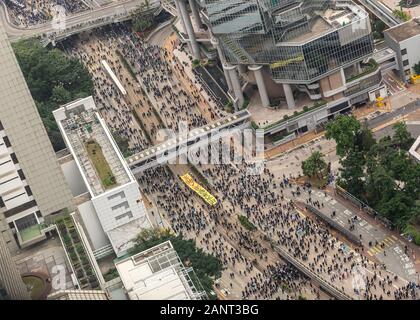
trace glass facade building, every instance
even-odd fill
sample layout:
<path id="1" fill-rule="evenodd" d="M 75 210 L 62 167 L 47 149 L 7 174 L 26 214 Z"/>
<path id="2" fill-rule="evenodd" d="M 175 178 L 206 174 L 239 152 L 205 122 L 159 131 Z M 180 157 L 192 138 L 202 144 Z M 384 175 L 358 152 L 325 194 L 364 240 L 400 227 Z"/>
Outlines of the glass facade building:
<path id="1" fill-rule="evenodd" d="M 213 33 L 219 40 L 227 62 L 234 65 L 265 65 L 269 66 L 273 79 L 281 83 L 304 83 L 309 84 L 318 80 L 329 74 L 363 59 L 372 54 L 373 50 L 373 42 L 368 14 L 358 6 L 350 1 L 314 0 L 203 0 L 198 2 L 206 9 Z"/>

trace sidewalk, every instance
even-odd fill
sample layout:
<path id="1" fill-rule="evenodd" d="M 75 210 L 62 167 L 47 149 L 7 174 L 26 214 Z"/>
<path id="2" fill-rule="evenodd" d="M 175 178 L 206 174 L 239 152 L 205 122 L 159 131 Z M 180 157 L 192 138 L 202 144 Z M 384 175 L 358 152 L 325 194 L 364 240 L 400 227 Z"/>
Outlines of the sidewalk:
<path id="1" fill-rule="evenodd" d="M 325 135 L 325 130 L 317 134 L 314 130 L 304 134 L 293 140 L 273 148 L 265 152 L 266 159 L 271 159 L 275 157 L 279 156 L 286 152 L 291 151 L 309 142 L 317 139 Z M 395 123 L 402 120 L 420 120 L 420 109 L 415 111 L 404 116 L 395 118 L 374 128 L 372 131 L 375 132 L 382 129 L 394 124 Z M 372 106 L 367 105 L 364 107 L 356 109 L 352 112 L 358 120 L 365 118 L 370 115 L 380 110 Z M 405 106 L 402 105 L 397 108 L 392 109 L 395 111 Z M 407 104 L 411 102 L 410 98 L 404 96 L 408 102 Z"/>
<path id="2" fill-rule="evenodd" d="M 291 141 L 287 142 L 265 152 L 265 157 L 266 159 L 270 159 L 280 155 L 286 152 L 291 151 L 309 142 L 324 136 L 325 132 L 317 133 L 314 132 L 316 131 L 311 131 L 296 138 Z"/>

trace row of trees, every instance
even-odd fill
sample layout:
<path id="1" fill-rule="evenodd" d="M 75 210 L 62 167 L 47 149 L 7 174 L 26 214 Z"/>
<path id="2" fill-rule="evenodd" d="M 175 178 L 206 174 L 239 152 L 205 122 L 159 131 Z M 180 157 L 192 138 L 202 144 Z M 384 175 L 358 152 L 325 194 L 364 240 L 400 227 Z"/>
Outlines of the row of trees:
<path id="1" fill-rule="evenodd" d="M 52 113 L 56 109 L 62 105 L 74 100 L 91 95 L 93 88 L 93 84 L 90 76 L 87 70 L 77 59 L 67 57 L 64 53 L 57 49 L 49 49 L 42 46 L 37 39 L 28 39 L 13 44 L 13 48 L 31 93 L 35 101 L 37 107 L 53 146 L 56 151 L 66 148 Z"/>
<path id="2" fill-rule="evenodd" d="M 360 123 L 354 116 L 347 116 L 341 115 L 327 125 L 326 134 L 326 139 L 333 139 L 337 142 L 336 152 L 340 159 L 340 175 L 338 181 L 339 185 L 369 205 L 398 226 L 401 230 L 405 230 L 409 225 L 420 226 L 420 163 L 415 162 L 408 152 L 414 141 L 404 122 L 399 122 L 394 125 L 394 133 L 392 137 L 388 136 L 376 141 L 371 131 Z"/>

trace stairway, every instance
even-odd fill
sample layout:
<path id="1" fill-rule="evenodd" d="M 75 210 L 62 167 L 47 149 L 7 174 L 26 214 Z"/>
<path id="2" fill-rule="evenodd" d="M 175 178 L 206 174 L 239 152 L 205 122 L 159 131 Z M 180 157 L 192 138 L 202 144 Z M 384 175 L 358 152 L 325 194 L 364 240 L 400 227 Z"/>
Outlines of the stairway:
<path id="1" fill-rule="evenodd" d="M 224 36 L 220 37 L 223 43 L 228 50 L 239 59 L 241 63 L 246 64 L 251 64 L 255 63 L 253 58 L 233 39 L 227 36 Z"/>

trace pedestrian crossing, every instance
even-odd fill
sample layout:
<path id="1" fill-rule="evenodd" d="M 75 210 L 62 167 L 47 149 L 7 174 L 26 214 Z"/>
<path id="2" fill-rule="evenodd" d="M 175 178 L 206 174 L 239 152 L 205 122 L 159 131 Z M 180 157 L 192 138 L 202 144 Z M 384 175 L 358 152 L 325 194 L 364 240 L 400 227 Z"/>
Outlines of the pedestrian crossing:
<path id="1" fill-rule="evenodd" d="M 393 235 L 392 235 L 390 236 L 389 236 L 380 242 L 376 245 L 369 249 L 367 252 L 370 256 L 373 256 L 378 254 L 384 251 L 385 249 L 390 247 L 396 243 L 397 237 Z"/>

